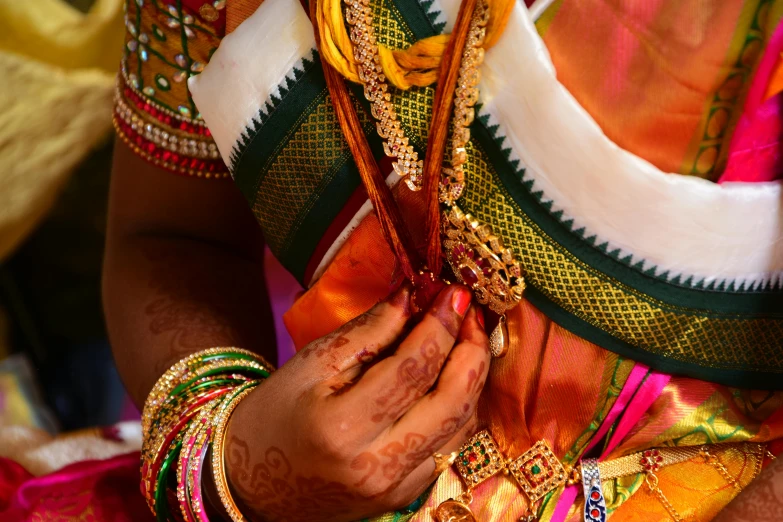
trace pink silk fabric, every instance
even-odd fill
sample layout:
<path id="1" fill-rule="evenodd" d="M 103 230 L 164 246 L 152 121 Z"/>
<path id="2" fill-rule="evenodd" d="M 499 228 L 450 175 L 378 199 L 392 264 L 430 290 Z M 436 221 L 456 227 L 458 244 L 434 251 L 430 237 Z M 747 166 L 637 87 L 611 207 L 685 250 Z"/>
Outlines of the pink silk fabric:
<path id="1" fill-rule="evenodd" d="M 622 412 L 622 417 L 599 459 L 602 460 L 615 449 L 653 404 L 671 379 L 671 375 L 655 371 L 648 375 L 649 367 L 636 362 L 618 398 L 600 427 L 587 446 L 585 451 L 585 455 L 600 442 Z M 570 509 L 578 495 L 579 488 L 576 484 L 566 487 L 557 504 L 554 513 L 550 522 L 564 522 Z"/>
<path id="2" fill-rule="evenodd" d="M 750 87 L 742 115 L 736 126 L 729 149 L 727 165 L 718 182 L 757 182 L 772 181 L 780 178 L 783 171 L 781 152 L 781 138 L 783 138 L 783 93 L 779 93 L 765 100 L 764 97 L 772 75 L 783 51 L 783 25 L 778 25 L 764 53 Z"/>
<path id="3" fill-rule="evenodd" d="M 139 492 L 139 470 L 140 454 L 135 452 L 99 461 L 85 461 L 76 463 L 44 476 L 34 477 L 15 462 L 5 458 L 0 458 L 0 519 L 4 522 L 70 522 L 75 520 L 89 522 L 154 522 L 154 518 Z"/>

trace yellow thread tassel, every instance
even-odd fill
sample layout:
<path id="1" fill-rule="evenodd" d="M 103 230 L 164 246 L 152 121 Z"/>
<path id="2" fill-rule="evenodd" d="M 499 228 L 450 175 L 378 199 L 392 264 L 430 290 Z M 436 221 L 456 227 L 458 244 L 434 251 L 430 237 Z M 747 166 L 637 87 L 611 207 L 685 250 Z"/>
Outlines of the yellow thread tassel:
<path id="1" fill-rule="evenodd" d="M 389 82 L 397 88 L 406 90 L 413 86 L 427 86 L 436 82 L 443 53 L 447 45 L 450 35 L 437 35 L 420 40 L 404 50 L 391 50 L 379 44 L 379 52 L 383 71 Z M 337 70 L 343 77 L 355 83 L 359 82 L 358 71 L 351 41 L 344 22 L 341 0 L 318 0 L 317 18 L 316 22 L 320 29 L 320 50 L 325 60 Z M 496 43 L 504 30 L 514 6 L 515 0 L 488 0 L 491 15 L 487 25 L 484 48 L 487 49 Z"/>

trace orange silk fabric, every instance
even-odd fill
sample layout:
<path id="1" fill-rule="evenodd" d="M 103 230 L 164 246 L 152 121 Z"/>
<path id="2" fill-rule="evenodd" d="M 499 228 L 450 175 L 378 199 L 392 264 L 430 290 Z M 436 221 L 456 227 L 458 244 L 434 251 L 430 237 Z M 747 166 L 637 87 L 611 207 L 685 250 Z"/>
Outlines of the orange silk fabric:
<path id="1" fill-rule="evenodd" d="M 538 440 L 546 439 L 563 462 L 574 462 L 614 402 L 634 364 L 579 337 L 557 325 L 525 300 L 507 315 L 512 344 L 506 358 L 494 360 L 479 409 L 480 425 L 489 429 L 508 456 L 517 457 Z M 611 456 L 619 456 L 655 446 L 776 439 L 783 433 L 783 394 L 743 391 L 683 377 L 674 377 L 652 407 Z M 376 217 L 370 214 L 350 236 L 319 280 L 299 298 L 284 319 L 298 349 L 365 311 L 389 293 L 399 279 L 391 253 L 384 240 Z M 661 487 L 682 515 L 706 522 L 737 493 L 710 464 L 688 461 L 660 472 Z M 643 477 L 635 476 L 606 485 L 617 505 L 612 520 L 670 521 L 663 507 L 644 484 Z M 484 521 L 514 520 L 526 512 L 526 501 L 509 479 L 499 476 L 487 481 L 474 491 L 473 511 Z M 722 461 L 743 486 L 750 480 L 756 462 L 746 455 L 729 452 L 721 455 Z M 451 470 L 440 478 L 426 506 L 432 507 L 461 491 L 461 481 Z M 397 189 L 398 197 L 410 221 L 422 211 L 414 193 Z M 411 520 L 430 521 L 430 510 L 423 509 Z M 553 510 L 557 495 L 545 507 L 545 515 Z"/>
<path id="2" fill-rule="evenodd" d="M 607 135 L 620 146 L 646 159 L 664 171 L 717 179 L 734 123 L 742 110 L 744 94 L 753 69 L 763 50 L 765 38 L 774 26 L 774 3 L 755 0 L 651 0 L 640 2 L 617 0 L 560 1 L 551 6 L 538 25 L 556 68 L 558 78 L 599 124 Z"/>

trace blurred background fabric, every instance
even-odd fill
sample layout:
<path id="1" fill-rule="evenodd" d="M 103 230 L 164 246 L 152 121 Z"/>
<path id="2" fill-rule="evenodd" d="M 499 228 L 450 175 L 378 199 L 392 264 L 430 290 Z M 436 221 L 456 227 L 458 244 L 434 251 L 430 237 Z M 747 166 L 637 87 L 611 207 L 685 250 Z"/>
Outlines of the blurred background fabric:
<path id="1" fill-rule="evenodd" d="M 128 399 L 115 368 L 104 325 L 100 295 L 100 283 L 113 138 L 111 119 L 116 76 L 122 52 L 124 32 L 123 0 L 0 0 L 0 101 L 4 110 L 0 111 L 0 445 L 23 436 L 33 447 L 48 445 L 52 434 L 112 425 L 120 421 L 137 418 L 138 413 Z M 267 255 L 267 276 L 273 304 L 281 361 L 293 354 L 293 346 L 280 317 L 294 299 L 299 286 L 271 255 Z"/>
<path id="2" fill-rule="evenodd" d="M 0 100 L 3 110 L 0 114 L 0 187 L 0 258 L 4 257 L 23 240 L 51 206 L 68 175 L 107 135 L 111 126 L 110 120 L 114 80 L 122 46 L 122 9 L 120 0 L 98 0 L 86 14 L 61 0 L 36 0 L 25 2 L 0 2 L 0 75 L 3 79 Z"/>
<path id="3" fill-rule="evenodd" d="M 99 284 L 111 150 L 111 113 L 116 71 L 122 47 L 122 0 L 36 0 L 20 2 L 0 1 L 0 105 L 0 237 L 0 433 L 10 426 L 37 428 L 50 432 L 118 421 L 125 395 L 113 366 L 101 315 Z"/>

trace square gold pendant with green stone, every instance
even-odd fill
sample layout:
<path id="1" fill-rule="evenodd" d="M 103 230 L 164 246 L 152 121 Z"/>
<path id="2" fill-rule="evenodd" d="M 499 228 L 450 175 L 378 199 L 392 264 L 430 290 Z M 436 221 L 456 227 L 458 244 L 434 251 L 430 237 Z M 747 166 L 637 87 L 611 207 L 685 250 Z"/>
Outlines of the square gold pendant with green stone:
<path id="1" fill-rule="evenodd" d="M 549 492 L 563 484 L 567 477 L 566 471 L 545 441 L 540 440 L 521 456 L 509 463 L 508 468 L 514 478 L 531 503 L 534 503 Z"/>
<path id="2" fill-rule="evenodd" d="M 505 468 L 505 460 L 498 448 L 497 444 L 488 431 L 483 430 L 469 439 L 460 450 L 455 462 L 457 470 L 466 485 L 471 489 Z"/>

